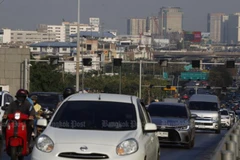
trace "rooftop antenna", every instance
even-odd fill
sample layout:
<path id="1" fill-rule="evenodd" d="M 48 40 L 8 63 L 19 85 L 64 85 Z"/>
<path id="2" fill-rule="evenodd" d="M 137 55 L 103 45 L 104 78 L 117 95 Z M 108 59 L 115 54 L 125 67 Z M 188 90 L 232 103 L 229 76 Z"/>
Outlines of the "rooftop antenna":
<path id="1" fill-rule="evenodd" d="M 97 99 L 101 100 L 101 95 L 99 93 L 99 98 Z"/>

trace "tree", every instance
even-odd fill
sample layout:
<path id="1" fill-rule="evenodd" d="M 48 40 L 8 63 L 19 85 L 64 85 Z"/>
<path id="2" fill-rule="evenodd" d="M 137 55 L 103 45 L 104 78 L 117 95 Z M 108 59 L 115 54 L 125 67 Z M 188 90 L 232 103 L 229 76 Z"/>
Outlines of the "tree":
<path id="1" fill-rule="evenodd" d="M 217 67 L 215 67 L 210 70 L 209 77 L 209 82 L 211 86 L 227 87 L 231 85 L 232 84 L 232 80 L 233 80 L 231 75 L 225 67 L 219 66 Z"/>

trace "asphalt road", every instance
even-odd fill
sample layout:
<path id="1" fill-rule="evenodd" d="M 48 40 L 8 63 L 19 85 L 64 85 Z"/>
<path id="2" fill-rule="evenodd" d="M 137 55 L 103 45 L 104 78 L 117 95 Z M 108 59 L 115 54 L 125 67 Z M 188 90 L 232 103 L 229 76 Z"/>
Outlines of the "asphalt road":
<path id="1" fill-rule="evenodd" d="M 223 130 L 222 129 L 221 134 L 215 134 L 214 132 L 202 131 L 197 131 L 196 134 L 195 140 L 195 144 L 194 148 L 190 149 L 186 149 L 180 146 L 161 146 L 161 153 L 160 160 L 180 160 L 178 159 L 187 160 L 210 160 L 211 156 L 213 152 L 224 135 L 226 134 L 227 130 Z"/>
<path id="2" fill-rule="evenodd" d="M 197 131 L 195 141 L 195 147 L 190 150 L 184 148 L 180 146 L 161 146 L 161 153 L 160 160 L 177 160 L 181 159 L 186 160 L 210 160 L 211 155 L 217 145 L 221 139 L 227 131 L 228 130 L 223 130 L 222 129 L 221 134 L 215 134 L 214 132 L 202 131 Z M 0 156 L 0 160 L 10 160 L 10 158 L 3 152 L 3 148 L 1 144 L 1 149 L 2 151 Z M 28 157 L 26 157 L 25 160 L 30 160 L 30 156 Z"/>

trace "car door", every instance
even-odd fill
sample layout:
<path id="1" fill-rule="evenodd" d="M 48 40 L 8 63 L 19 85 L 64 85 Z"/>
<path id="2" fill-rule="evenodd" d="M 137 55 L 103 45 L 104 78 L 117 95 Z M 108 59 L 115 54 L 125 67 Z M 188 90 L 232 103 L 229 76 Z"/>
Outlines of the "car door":
<path id="1" fill-rule="evenodd" d="M 156 145 L 154 145 L 155 141 L 156 141 L 155 136 L 156 138 L 155 133 L 147 133 L 141 132 L 143 133 L 143 137 L 142 139 L 145 146 L 145 153 L 147 157 L 147 160 L 152 160 L 156 159 L 155 154 L 156 156 L 156 150 L 155 152 Z M 151 123 L 151 121 L 148 117 L 148 113 L 144 110 L 144 108 L 141 103 L 139 99 L 137 103 L 138 104 L 138 108 L 143 130 L 142 131 L 144 130 L 144 127 L 146 123 Z"/>
<path id="2" fill-rule="evenodd" d="M 191 118 L 191 113 L 188 107 L 186 106 L 185 108 L 187 109 L 188 117 L 191 130 L 191 138 L 194 137 L 195 137 L 195 119 Z"/>

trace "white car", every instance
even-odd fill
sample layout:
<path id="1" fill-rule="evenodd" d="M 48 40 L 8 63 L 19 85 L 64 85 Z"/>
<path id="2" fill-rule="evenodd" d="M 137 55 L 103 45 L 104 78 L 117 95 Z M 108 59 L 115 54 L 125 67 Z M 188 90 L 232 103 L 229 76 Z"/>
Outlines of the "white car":
<path id="1" fill-rule="evenodd" d="M 137 97 L 124 95 L 106 94 L 75 94 L 65 100 L 61 105 L 53 116 L 52 119 L 48 125 L 46 119 L 41 119 L 37 121 L 38 126 L 47 126 L 43 133 L 38 138 L 32 153 L 31 160 L 53 160 L 96 159 L 127 160 L 159 160 L 160 154 L 160 147 L 158 138 L 155 133 L 157 130 L 157 126 L 151 122 L 151 119 L 145 108 Z"/>
<path id="2" fill-rule="evenodd" d="M 232 123 L 230 115 L 228 110 L 226 109 L 222 109 L 220 110 L 221 112 L 221 124 L 223 128 L 225 128 L 230 129 L 232 125 Z"/>

